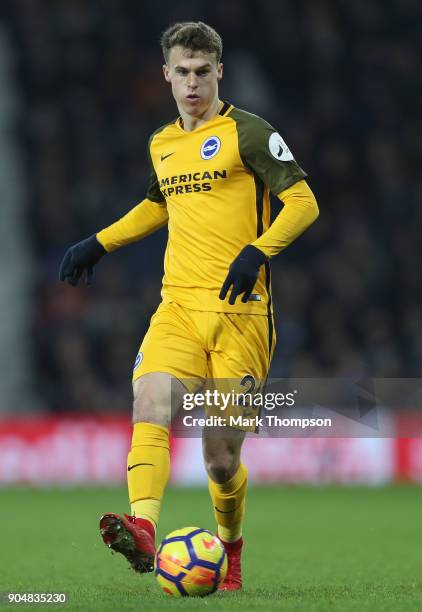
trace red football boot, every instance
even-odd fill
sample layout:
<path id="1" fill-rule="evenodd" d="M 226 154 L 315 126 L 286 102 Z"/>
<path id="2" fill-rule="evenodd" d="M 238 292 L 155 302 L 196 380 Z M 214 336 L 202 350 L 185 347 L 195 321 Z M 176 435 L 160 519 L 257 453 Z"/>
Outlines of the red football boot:
<path id="1" fill-rule="evenodd" d="M 123 554 L 128 560 L 134 570 L 140 573 L 152 572 L 154 568 L 155 546 L 154 540 L 155 532 L 153 525 L 149 521 L 124 514 L 123 516 L 112 513 L 108 513 L 103 515 L 100 520 L 100 531 L 103 541 L 111 550 Z"/>
<path id="2" fill-rule="evenodd" d="M 225 542 L 220 539 L 225 549 L 228 560 L 228 566 L 227 573 L 225 578 L 218 587 L 218 590 L 227 591 L 232 591 L 242 589 L 241 564 L 241 555 L 243 543 L 243 537 L 232 543 Z"/>

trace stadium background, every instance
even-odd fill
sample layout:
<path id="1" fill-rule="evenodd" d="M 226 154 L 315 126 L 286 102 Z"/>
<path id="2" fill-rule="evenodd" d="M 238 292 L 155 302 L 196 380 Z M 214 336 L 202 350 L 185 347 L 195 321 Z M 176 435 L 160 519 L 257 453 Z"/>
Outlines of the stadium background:
<path id="1" fill-rule="evenodd" d="M 272 264 L 278 340 L 271 376 L 378 378 L 422 377 L 421 249 L 422 185 L 421 47 L 422 5 L 416 0 L 320 0 L 211 1 L 67 0 L 3 0 L 0 4 L 0 378 L 0 498 L 1 516 L 0 591 L 67 591 L 77 610 L 166 610 L 174 603 L 162 599 L 150 580 L 128 572 L 123 559 L 109 558 L 97 532 L 98 515 L 104 511 L 127 511 L 125 465 L 130 436 L 131 369 L 141 339 L 159 299 L 165 231 L 105 258 L 98 267 L 94 287 L 74 289 L 58 282 L 58 266 L 66 248 L 114 220 L 144 197 L 147 172 L 145 152 L 148 135 L 176 112 L 162 75 L 158 35 L 172 20 L 206 20 L 223 34 L 225 71 L 221 97 L 265 117 L 278 128 L 308 175 L 322 212 L 316 224 Z M 399 406 L 391 418 L 395 438 L 306 438 L 246 440 L 244 457 L 253 483 L 272 485 L 250 487 L 245 528 L 244 594 L 232 599 L 213 597 L 212 609 L 355 610 L 421 610 L 422 593 L 420 570 L 422 451 L 421 412 L 408 413 Z M 173 484 L 166 494 L 158 536 L 188 523 L 216 529 L 206 491 L 197 485 L 205 484 L 198 438 L 173 440 Z M 187 601 L 182 606 L 197 610 L 208 602 Z M 399 435 L 411 427 L 414 438 Z"/>
<path id="2" fill-rule="evenodd" d="M 123 480 L 131 401 L 130 373 L 137 348 L 159 299 L 165 230 L 101 261 L 93 289 L 68 287 L 56 280 L 60 260 L 66 247 L 115 220 L 144 197 L 147 173 L 145 150 L 148 135 L 176 112 L 169 90 L 161 76 L 160 32 L 174 19 L 204 19 L 223 34 L 225 74 L 221 97 L 265 117 L 278 128 L 307 172 L 322 211 L 316 225 L 273 262 L 273 284 L 278 342 L 271 372 L 273 376 L 312 377 L 420 377 L 422 369 L 421 253 L 420 240 L 422 181 L 419 168 L 422 145 L 419 75 L 421 71 L 421 6 L 414 0 L 389 1 L 387 11 L 378 1 L 300 2 L 186 2 L 142 3 L 135 1 L 19 0 L 1 3 L 0 107 L 2 198 L 0 241 L 2 279 L 0 294 L 3 323 L 0 330 L 0 408 L 2 412 L 0 479 L 6 482 L 61 481 L 61 462 L 50 465 L 51 448 L 67 463 L 66 439 L 79 443 L 81 462 L 70 482 Z M 269 480 L 353 480 L 379 482 L 401 477 L 422 478 L 422 449 L 418 440 L 337 441 L 285 440 L 266 442 L 266 451 L 252 475 Z M 115 449 L 102 475 L 91 474 L 94 436 L 99 453 L 105 439 Z M 199 466 L 198 443 L 192 440 L 174 445 L 182 466 Z M 201 481 L 201 472 L 174 469 L 174 480 Z M 268 468 L 267 456 L 292 456 L 300 458 Z M 349 466 L 339 475 L 340 463 Z M 198 461 L 186 461 L 194 453 Z"/>

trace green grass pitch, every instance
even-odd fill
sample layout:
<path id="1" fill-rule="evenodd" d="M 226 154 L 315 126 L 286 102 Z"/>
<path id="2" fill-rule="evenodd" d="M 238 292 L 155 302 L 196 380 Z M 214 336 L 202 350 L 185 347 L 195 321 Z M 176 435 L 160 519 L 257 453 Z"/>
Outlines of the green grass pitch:
<path id="1" fill-rule="evenodd" d="M 350 487 L 284 487 L 250 488 L 245 526 L 244 589 L 241 593 L 218 594 L 202 599 L 174 599 L 161 593 L 153 575 L 140 576 L 129 570 L 126 560 L 120 555 L 112 555 L 101 542 L 97 528 L 98 516 L 105 511 L 121 512 L 127 510 L 126 489 L 80 489 L 58 490 L 12 489 L 0 491 L 1 522 L 0 559 L 0 591 L 27 592 L 67 592 L 70 603 L 60 606 L 30 606 L 39 609 L 121 611 L 167 610 L 222 611 L 241 610 L 372 611 L 422 610 L 422 488 L 407 486 L 369 489 Z M 207 491 L 202 489 L 173 489 L 167 491 L 158 535 L 162 536 L 176 528 L 193 524 L 215 530 Z"/>

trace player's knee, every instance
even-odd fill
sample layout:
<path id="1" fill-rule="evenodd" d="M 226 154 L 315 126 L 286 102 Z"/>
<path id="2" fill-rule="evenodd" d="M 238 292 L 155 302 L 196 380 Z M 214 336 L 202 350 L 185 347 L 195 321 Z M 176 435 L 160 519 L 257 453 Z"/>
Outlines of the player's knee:
<path id="1" fill-rule="evenodd" d="M 240 459 L 238 453 L 228 447 L 219 446 L 213 449 L 212 448 L 204 449 L 204 459 L 206 470 L 209 476 L 213 481 L 221 484 L 231 479 L 234 475 L 239 467 Z"/>
<path id="2" fill-rule="evenodd" d="M 234 475 L 238 467 L 238 461 L 236 466 L 236 463 L 230 458 L 225 461 L 220 458 L 218 460 L 206 462 L 206 469 L 209 476 L 214 482 L 221 484 L 231 479 Z"/>
<path id="3" fill-rule="evenodd" d="M 145 377 L 145 380 L 140 379 L 135 382 L 134 387 L 133 418 L 133 423 L 144 422 L 165 426 L 169 426 L 171 418 L 170 417 L 171 410 L 170 401 L 170 397 L 159 381 Z"/>
<path id="4" fill-rule="evenodd" d="M 144 398 L 135 398 L 133 404 L 133 417 L 132 422 L 134 423 L 142 422 L 151 423 L 164 426 L 168 426 L 170 421 L 168 417 L 167 412 L 164 408 Z"/>

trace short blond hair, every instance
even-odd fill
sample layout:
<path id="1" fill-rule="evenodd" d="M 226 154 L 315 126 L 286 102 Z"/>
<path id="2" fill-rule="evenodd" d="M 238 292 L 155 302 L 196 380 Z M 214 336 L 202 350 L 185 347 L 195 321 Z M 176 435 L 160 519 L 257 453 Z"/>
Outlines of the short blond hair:
<path id="1" fill-rule="evenodd" d="M 202 51 L 215 54 L 216 62 L 220 63 L 223 49 L 222 37 L 210 26 L 200 21 L 198 22 L 179 22 L 172 25 L 163 32 L 160 42 L 163 53 L 166 63 L 168 63 L 170 52 L 173 47 L 178 46 L 194 51 Z"/>

